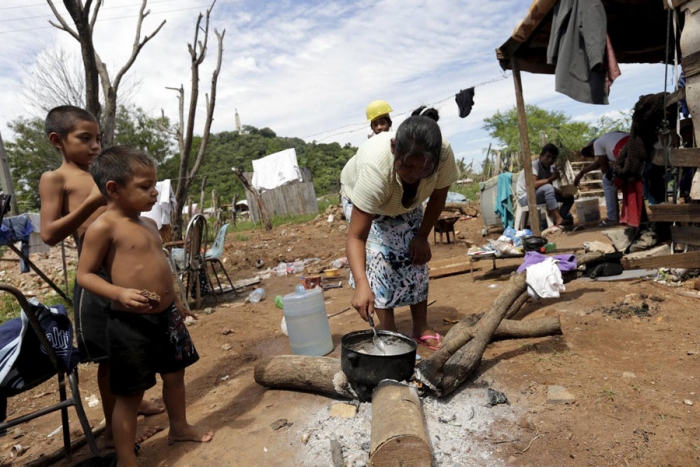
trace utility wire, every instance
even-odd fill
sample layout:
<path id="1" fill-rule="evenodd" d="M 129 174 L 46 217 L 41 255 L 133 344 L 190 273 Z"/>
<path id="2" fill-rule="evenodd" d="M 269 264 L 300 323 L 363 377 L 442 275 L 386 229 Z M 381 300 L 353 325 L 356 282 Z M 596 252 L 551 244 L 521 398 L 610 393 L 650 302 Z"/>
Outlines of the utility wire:
<path id="1" fill-rule="evenodd" d="M 358 123 L 348 124 L 318 133 L 303 137 L 304 140 L 328 133 L 350 127 L 361 126 L 358 128 L 351 130 L 342 131 L 328 135 L 318 140 L 320 142 L 332 137 L 340 135 L 353 133 L 364 130 L 366 128 L 367 122 Z M 509 77 L 510 75 L 503 73 L 501 76 L 495 77 L 472 86 L 467 87 L 466 89 L 473 87 L 474 88 L 480 87 L 489 84 L 500 81 Z M 453 99 L 455 95 L 450 95 L 450 96 L 435 102 L 429 104 L 425 104 L 426 107 L 434 107 L 447 101 Z M 391 114 L 395 117 L 406 115 L 414 110 L 410 110 Z"/>

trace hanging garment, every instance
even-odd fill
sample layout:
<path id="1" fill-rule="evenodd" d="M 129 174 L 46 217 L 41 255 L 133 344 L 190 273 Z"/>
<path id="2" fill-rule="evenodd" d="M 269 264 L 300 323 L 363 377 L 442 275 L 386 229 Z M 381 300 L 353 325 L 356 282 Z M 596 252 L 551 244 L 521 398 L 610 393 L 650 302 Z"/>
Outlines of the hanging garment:
<path id="1" fill-rule="evenodd" d="M 610 88 L 615 80 L 621 75 L 621 73 L 612 44 L 608 35 L 606 35 L 606 75 L 605 77 L 606 93 L 610 94 L 609 93 Z"/>
<path id="2" fill-rule="evenodd" d="M 604 65 L 606 50 L 606 39 L 607 19 L 602 0 L 560 0 L 554 7 L 550 39 L 547 50 L 547 64 L 556 64 L 555 73 L 555 90 L 580 102 L 596 104 L 608 104 L 607 93 L 605 84 L 606 72 Z"/>
<path id="3" fill-rule="evenodd" d="M 174 191 L 172 188 L 171 180 L 167 179 L 156 183 L 156 188 L 159 194 L 158 200 L 149 212 L 143 212 L 141 216 L 153 219 L 156 223 L 159 230 L 161 229 L 163 225 L 171 225 L 171 215 L 176 207 L 176 200 Z"/>
<path id="4" fill-rule="evenodd" d="M 628 181 L 621 189 L 623 195 L 623 199 L 620 219 L 620 223 L 626 224 L 633 227 L 639 227 L 641 220 L 644 207 L 643 200 L 643 185 L 642 180 Z"/>
<path id="5" fill-rule="evenodd" d="M 297 159 L 295 149 L 291 148 L 267 156 L 260 159 L 254 160 L 252 162 L 254 173 L 252 179 L 252 185 L 258 190 L 271 190 L 288 183 L 296 181 L 303 182 Z"/>
<path id="6" fill-rule="evenodd" d="M 35 231 L 27 213 L 16 216 L 3 218 L 0 227 L 0 245 L 7 245 L 8 243 L 21 242 L 21 251 L 24 257 L 20 257 L 20 269 L 21 273 L 28 273 L 30 269 L 24 258 L 29 258 L 29 245 L 30 235 Z"/>
<path id="7" fill-rule="evenodd" d="M 512 201 L 512 173 L 506 172 L 498 175 L 495 211 L 501 219 L 502 224 L 504 228 L 510 227 L 514 227 L 514 211 Z"/>
<path id="8" fill-rule="evenodd" d="M 565 291 L 562 275 L 553 258 L 549 257 L 543 261 L 528 267 L 526 271 L 527 276 L 526 281 L 528 288 L 528 293 L 533 299 L 546 298 L 558 298 L 561 291 Z"/>
<path id="9" fill-rule="evenodd" d="M 462 90 L 456 95 L 455 100 L 458 106 L 459 112 L 459 117 L 464 118 L 468 116 L 471 112 L 474 103 L 473 99 L 475 94 L 474 87 Z"/>

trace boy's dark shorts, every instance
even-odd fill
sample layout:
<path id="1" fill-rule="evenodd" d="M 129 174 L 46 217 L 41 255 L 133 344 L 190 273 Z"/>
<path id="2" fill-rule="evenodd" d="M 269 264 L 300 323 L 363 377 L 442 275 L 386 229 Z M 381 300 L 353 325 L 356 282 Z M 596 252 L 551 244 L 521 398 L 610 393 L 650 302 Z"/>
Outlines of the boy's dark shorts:
<path id="1" fill-rule="evenodd" d="M 81 362 L 106 362 L 108 358 L 107 324 L 111 308 L 111 300 L 94 294 L 82 288 L 76 281 L 74 288 L 74 317 L 76 329 L 76 335 L 81 358 Z M 100 272 L 100 276 L 107 280 L 104 274 Z"/>
<path id="2" fill-rule="evenodd" d="M 109 342 L 110 392 L 116 395 L 128 395 L 144 391 L 154 386 L 156 382 L 155 373 L 171 373 L 179 371 L 196 362 L 199 357 L 185 324 L 177 308 L 174 303 L 159 314 L 139 314 L 112 310 L 109 316 L 107 332 Z"/>

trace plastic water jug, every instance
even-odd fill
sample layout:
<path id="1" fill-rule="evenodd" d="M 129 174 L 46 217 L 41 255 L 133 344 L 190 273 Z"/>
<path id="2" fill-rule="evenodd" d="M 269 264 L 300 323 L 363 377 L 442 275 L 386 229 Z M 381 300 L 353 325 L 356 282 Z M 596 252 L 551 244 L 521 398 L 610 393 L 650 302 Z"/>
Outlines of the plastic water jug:
<path id="1" fill-rule="evenodd" d="M 324 356 L 333 350 L 333 343 L 323 295 L 323 289 L 317 288 L 307 290 L 299 284 L 293 293 L 285 295 L 283 301 L 283 308 L 290 345 L 293 353 L 297 355 Z"/>

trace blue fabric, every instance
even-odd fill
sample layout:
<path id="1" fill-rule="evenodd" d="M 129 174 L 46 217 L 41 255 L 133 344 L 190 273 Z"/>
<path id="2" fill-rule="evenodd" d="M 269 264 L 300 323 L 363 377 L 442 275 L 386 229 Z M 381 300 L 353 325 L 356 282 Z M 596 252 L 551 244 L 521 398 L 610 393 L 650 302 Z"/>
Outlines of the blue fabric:
<path id="1" fill-rule="evenodd" d="M 561 272 L 567 272 L 577 270 L 577 264 L 575 255 L 553 255 L 551 256 L 556 262 L 557 266 Z M 525 271 L 528 267 L 541 262 L 550 256 L 533 251 L 529 251 L 525 253 L 525 256 L 523 262 L 516 271 L 519 273 Z"/>
<path id="2" fill-rule="evenodd" d="M 2 223 L 0 226 L 0 245 L 22 241 L 21 250 L 26 259 L 29 255 L 29 238 L 31 233 L 35 231 L 26 213 L 18 216 L 10 217 L 2 219 Z M 29 272 L 29 268 L 24 259 L 20 258 L 21 273 L 25 273 Z"/>
<path id="3" fill-rule="evenodd" d="M 510 227 L 514 227 L 514 213 L 512 199 L 512 173 L 508 172 L 498 174 L 497 185 L 497 191 L 495 211 L 501 219 L 502 224 L 504 228 Z"/>

